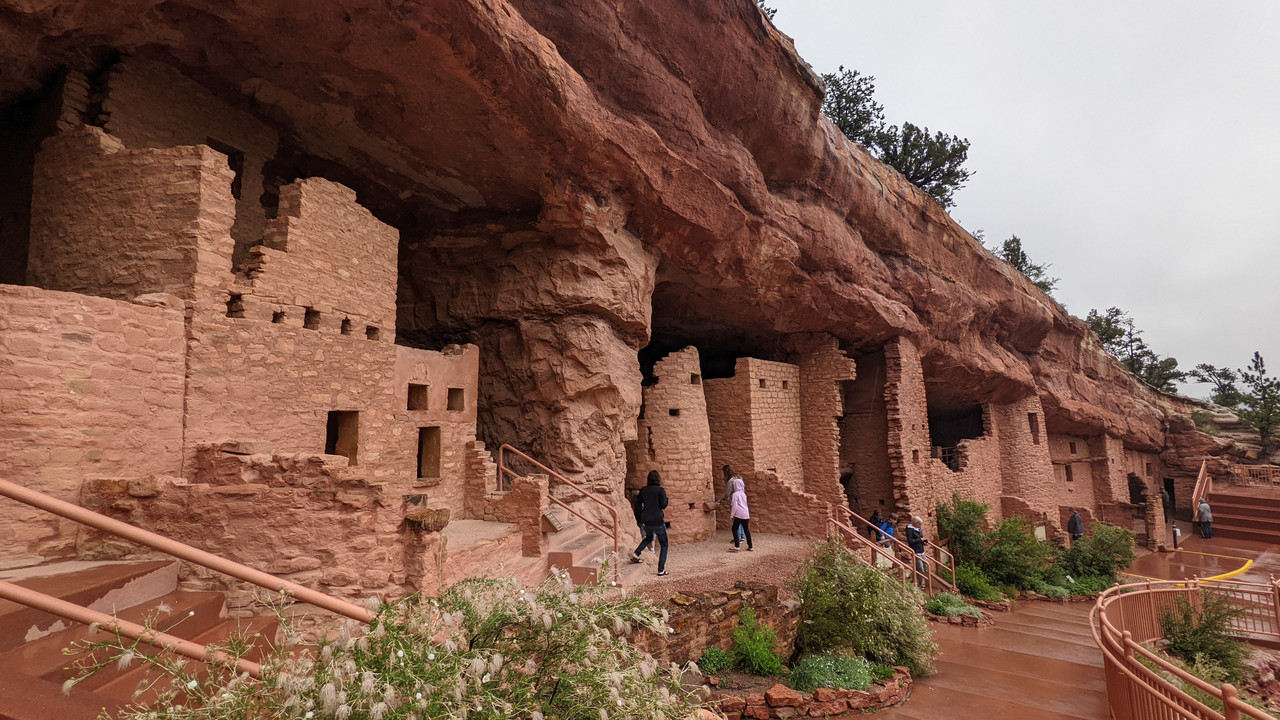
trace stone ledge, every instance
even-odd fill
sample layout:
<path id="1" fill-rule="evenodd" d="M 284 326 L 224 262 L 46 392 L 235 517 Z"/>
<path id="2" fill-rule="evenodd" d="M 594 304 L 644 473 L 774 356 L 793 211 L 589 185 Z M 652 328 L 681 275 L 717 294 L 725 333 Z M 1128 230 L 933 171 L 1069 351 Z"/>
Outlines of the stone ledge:
<path id="1" fill-rule="evenodd" d="M 821 717 L 840 715 L 853 711 L 872 712 L 898 704 L 907 699 L 913 687 L 913 678 L 907 668 L 895 666 L 893 676 L 886 681 L 875 683 L 867 691 L 825 688 L 819 688 L 809 694 L 802 693 L 777 683 L 763 693 L 749 693 L 744 696 L 715 692 L 710 698 L 727 720 L 758 719 Z"/>

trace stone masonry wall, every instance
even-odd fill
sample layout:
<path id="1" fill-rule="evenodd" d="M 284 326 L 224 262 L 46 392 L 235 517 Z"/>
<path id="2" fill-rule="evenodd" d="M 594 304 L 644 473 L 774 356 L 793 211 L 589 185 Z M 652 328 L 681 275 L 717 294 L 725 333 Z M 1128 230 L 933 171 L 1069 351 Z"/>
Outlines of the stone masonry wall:
<path id="1" fill-rule="evenodd" d="M 248 287 L 237 286 L 246 317 L 271 321 L 277 312 L 284 315 L 276 321 L 333 333 L 354 334 L 393 343 L 395 335 L 398 231 L 379 221 L 356 201 L 355 192 L 337 183 L 319 178 L 306 178 L 281 189 L 278 216 L 269 222 L 264 245 L 252 248 L 248 271 Z"/>
<path id="2" fill-rule="evenodd" d="M 196 303 L 223 297 L 230 282 L 231 228 L 234 218 L 234 201 L 229 193 L 232 174 L 223 155 L 203 146 L 128 150 L 119 140 L 94 127 L 82 126 L 46 140 L 36 159 L 33 187 L 28 283 L 46 288 L 127 300 L 140 294 L 166 292 Z"/>
<path id="3" fill-rule="evenodd" d="M 1054 434 L 1049 436 L 1049 449 L 1054 466 L 1055 484 L 1058 489 L 1058 503 L 1059 507 L 1095 508 L 1097 500 L 1095 496 L 1089 438 L 1078 436 Z M 1071 471 L 1068 479 L 1068 467 Z"/>
<path id="4" fill-rule="evenodd" d="M 1039 396 L 1033 394 L 1012 403 L 990 406 L 996 432 L 1000 445 L 1001 469 L 1003 480 L 1003 495 L 1025 505 L 1037 520 L 1043 513 L 1052 524 L 1057 524 L 1059 500 L 1049 448 L 1049 440 Z"/>
<path id="5" fill-rule="evenodd" d="M 931 457 L 927 464 L 931 481 L 925 495 L 920 498 L 929 509 L 936 509 L 937 504 L 951 501 L 954 493 L 958 492 L 965 497 L 988 505 L 993 511 L 993 515 L 999 512 L 1001 505 L 1001 459 L 998 439 L 990 436 L 961 440 L 957 445 L 960 471 L 954 471 L 938 459 Z"/>
<path id="6" fill-rule="evenodd" d="M 367 468 L 369 482 L 387 483 L 393 492 L 428 494 L 431 507 L 446 507 L 462 517 L 467 470 L 466 445 L 474 440 L 478 349 L 469 345 L 444 353 L 412 349 L 368 340 L 246 319 L 210 317 L 192 319 L 186 407 L 186 456 L 189 464 L 198 445 L 233 440 L 261 441 L 281 453 L 325 453 L 329 412 L 357 412 L 357 450 L 353 465 Z M 421 428 L 439 427 L 439 467 L 419 476 Z M 409 383 L 428 386 L 429 400 L 427 410 L 408 410 Z M 461 409 L 448 409 L 449 387 L 461 392 Z"/>
<path id="7" fill-rule="evenodd" d="M 867 518 L 877 509 L 887 516 L 894 514 L 893 497 L 893 478 L 889 464 L 887 411 L 886 406 L 884 353 L 879 352 L 857 357 L 857 378 L 843 385 L 844 415 L 839 422 L 841 433 L 841 471 L 850 473 L 849 488 L 850 501 L 857 506 L 850 508 Z"/>
<path id="8" fill-rule="evenodd" d="M 895 514 L 892 518 L 896 525 L 905 525 L 915 514 L 924 519 L 926 537 L 937 537 L 936 509 L 929 501 L 934 495 L 929 468 L 931 443 L 928 425 L 926 391 L 919 353 L 912 340 L 899 336 L 884 346 L 886 379 L 884 392 L 887 412 L 889 459 L 893 482 Z"/>
<path id="9" fill-rule="evenodd" d="M 234 210 L 235 224 L 230 230 L 236 246 L 235 261 L 243 264 L 248 248 L 261 242 L 266 228 L 267 215 L 261 201 L 264 192 L 263 166 L 277 154 L 278 140 L 275 131 L 252 115 L 229 105 L 169 65 L 138 58 L 126 58 L 110 68 L 106 76 L 107 92 L 102 102 L 101 120 L 104 128 L 131 148 L 166 148 L 178 146 L 211 145 L 222 153 L 243 153 Z"/>
<path id="10" fill-rule="evenodd" d="M 704 380 L 703 385 L 711 443 L 713 471 L 720 476 L 722 466 L 729 465 L 739 474 L 755 467 L 755 462 L 750 409 L 750 390 L 745 377 L 735 375 L 735 377 Z M 723 492 L 722 486 L 716 495 L 718 499 Z"/>
<path id="11" fill-rule="evenodd" d="M 800 384 L 799 369 L 794 365 L 751 358 L 740 358 L 735 367 L 735 376 L 747 377 L 750 396 L 751 428 L 754 450 L 755 470 L 774 472 L 786 486 L 799 491 L 804 490 L 804 480 L 802 458 L 804 451 L 801 427 Z"/>
<path id="12" fill-rule="evenodd" d="M 178 299 L 168 296 L 171 306 L 160 305 L 166 298 L 140 297 L 139 304 L 22 286 L 0 285 L 0 477 L 74 503 L 86 475 L 135 476 L 178 473 L 181 464 L 184 357 L 183 317 Z M 76 525 L 20 504 L 8 503 L 0 518 L 0 565 L 70 558 Z"/>
<path id="13" fill-rule="evenodd" d="M 759 622 L 774 629 L 778 639 L 777 651 L 784 657 L 789 656 L 800 618 L 799 602 L 780 599 L 777 586 L 738 581 L 732 590 L 673 595 L 663 606 L 668 615 L 667 623 L 672 629 L 671 633 L 658 634 L 646 628 L 635 630 L 629 639 L 637 647 L 663 663 L 673 662 L 681 665 L 698 659 L 706 648 L 716 647 L 726 651 L 731 650 L 733 631 L 738 625 L 738 614 L 743 607 L 751 607 Z"/>
<path id="14" fill-rule="evenodd" d="M 1093 477 L 1096 501 L 1099 505 L 1111 503 L 1127 503 L 1129 499 L 1127 477 L 1125 469 L 1125 450 L 1122 441 L 1110 435 L 1102 434 L 1091 439 L 1089 452 L 1093 460 Z"/>
<path id="15" fill-rule="evenodd" d="M 790 338 L 796 354 L 800 380 L 800 406 L 803 411 L 801 416 L 803 489 L 832 504 L 847 505 L 844 489 L 840 484 L 840 435 L 839 418 L 844 415 L 843 383 L 856 378 L 856 363 L 841 351 L 837 340 L 828 334 Z"/>
<path id="16" fill-rule="evenodd" d="M 659 470 L 669 500 L 666 516 L 671 523 L 670 535 L 673 543 L 698 542 L 708 539 L 715 531 L 714 502 L 724 490 L 722 486 L 717 493 L 715 478 L 722 477 L 712 469 L 711 436 L 697 348 L 689 347 L 667 356 L 655 364 L 654 371 L 658 383 L 644 389 L 644 417 L 637 421 L 637 441 L 629 444 L 630 452 L 628 487 L 637 489 L 646 485 L 649 470 Z"/>
<path id="17" fill-rule="evenodd" d="M 783 483 L 776 474 L 765 471 L 741 472 L 747 497 L 751 532 L 779 534 L 821 540 L 827 536 L 831 505 L 815 495 L 798 491 Z M 719 502 L 717 518 L 717 527 L 724 530 L 731 529 L 730 501 Z"/>

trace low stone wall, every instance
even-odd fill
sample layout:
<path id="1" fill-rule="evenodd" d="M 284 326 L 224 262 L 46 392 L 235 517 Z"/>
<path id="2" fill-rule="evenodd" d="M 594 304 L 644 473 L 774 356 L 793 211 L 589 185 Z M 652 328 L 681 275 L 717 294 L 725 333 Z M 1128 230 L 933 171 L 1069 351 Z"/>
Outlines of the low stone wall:
<path id="1" fill-rule="evenodd" d="M 777 586 L 739 581 L 732 590 L 699 593 L 694 595 L 676 593 L 664 605 L 672 632 L 664 636 L 646 629 L 637 630 L 631 637 L 631 642 L 663 663 L 674 662 L 681 665 L 698 659 L 706 648 L 716 647 L 729 652 L 732 646 L 734 629 L 738 626 L 738 614 L 744 605 L 752 608 L 759 622 L 774 629 L 778 638 L 778 654 L 784 657 L 790 655 L 800 617 L 798 602 L 780 599 Z"/>
<path id="2" fill-rule="evenodd" d="M 868 691 L 822 688 L 815 690 L 812 694 L 802 693 L 780 684 L 775 685 L 763 693 L 753 693 L 743 696 L 714 694 L 713 699 L 727 720 L 784 718 L 823 717 L 839 716 L 852 711 L 871 712 L 900 703 L 907 698 L 914 684 L 908 668 L 895 666 L 893 676 L 885 681 L 873 684 Z"/>

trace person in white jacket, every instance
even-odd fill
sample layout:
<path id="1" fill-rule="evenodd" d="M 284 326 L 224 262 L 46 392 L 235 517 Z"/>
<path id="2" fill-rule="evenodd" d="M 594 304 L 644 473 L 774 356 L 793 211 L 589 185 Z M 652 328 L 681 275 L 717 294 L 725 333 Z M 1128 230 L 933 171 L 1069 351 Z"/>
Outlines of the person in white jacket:
<path id="1" fill-rule="evenodd" d="M 748 507 L 744 481 L 739 477 L 734 477 L 731 481 L 732 486 L 731 503 L 731 509 L 733 549 L 737 551 L 740 547 L 739 528 L 745 537 L 748 551 L 753 550 L 752 537 L 749 528 L 749 522 L 750 516 Z"/>

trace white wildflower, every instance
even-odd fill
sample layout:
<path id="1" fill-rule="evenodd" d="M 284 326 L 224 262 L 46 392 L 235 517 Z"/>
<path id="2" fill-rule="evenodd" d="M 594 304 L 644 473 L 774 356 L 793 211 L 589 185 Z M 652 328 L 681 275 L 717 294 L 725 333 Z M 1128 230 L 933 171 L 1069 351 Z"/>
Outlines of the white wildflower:
<path id="1" fill-rule="evenodd" d="M 62 683 L 61 689 L 64 695 L 69 695 L 73 687 L 77 682 L 79 678 L 70 678 Z"/>
<path id="2" fill-rule="evenodd" d="M 164 614 L 168 614 L 172 612 L 172 607 L 168 603 L 162 602 L 156 605 L 156 609 L 159 613 Z"/>
<path id="3" fill-rule="evenodd" d="M 361 692 L 366 695 L 373 695 L 376 685 L 376 677 L 374 673 L 366 671 L 362 676 L 361 688 Z"/>
<path id="4" fill-rule="evenodd" d="M 195 689 L 198 685 L 198 680 L 192 679 L 185 684 L 188 689 Z"/>
<path id="5" fill-rule="evenodd" d="M 474 677 L 479 677 L 485 672 L 486 664 L 483 659 L 476 657 L 471 660 L 467 671 Z"/>
<path id="6" fill-rule="evenodd" d="M 430 662 L 435 660 L 436 656 L 434 652 L 429 652 L 427 658 Z"/>
<path id="7" fill-rule="evenodd" d="M 343 704 L 338 707 L 334 715 L 335 715 L 336 720 L 347 720 L 352 712 L 351 705 Z"/>
<path id="8" fill-rule="evenodd" d="M 335 685 L 332 683 L 326 683 L 321 690 L 320 694 L 320 698 L 322 710 L 326 713 L 332 713 L 338 705 L 337 692 Z"/>
<path id="9" fill-rule="evenodd" d="M 504 662 L 504 658 L 501 653 L 495 653 L 490 660 L 488 667 L 490 673 L 495 675 L 502 669 Z"/>
<path id="10" fill-rule="evenodd" d="M 307 711 L 304 716 L 303 716 L 305 720 L 309 720 L 314 717 L 314 712 L 312 711 Z"/>
<path id="11" fill-rule="evenodd" d="M 480 684 L 485 684 L 491 682 L 491 676 L 489 673 L 485 673 L 481 679 Z"/>
<path id="12" fill-rule="evenodd" d="M 393 707 L 397 704 L 397 694 L 395 688 L 390 685 L 385 685 L 383 693 L 383 702 Z"/>
<path id="13" fill-rule="evenodd" d="M 387 703 L 379 702 L 372 706 L 369 714 L 370 720 L 383 720 L 384 717 L 389 709 Z"/>
<path id="14" fill-rule="evenodd" d="M 401 648 L 396 651 L 396 657 L 399 658 L 403 658 L 404 656 L 404 652 Z"/>
<path id="15" fill-rule="evenodd" d="M 122 671 L 128 668 L 131 664 L 136 655 L 133 650 L 128 650 L 120 654 L 117 660 L 117 669 Z"/>

